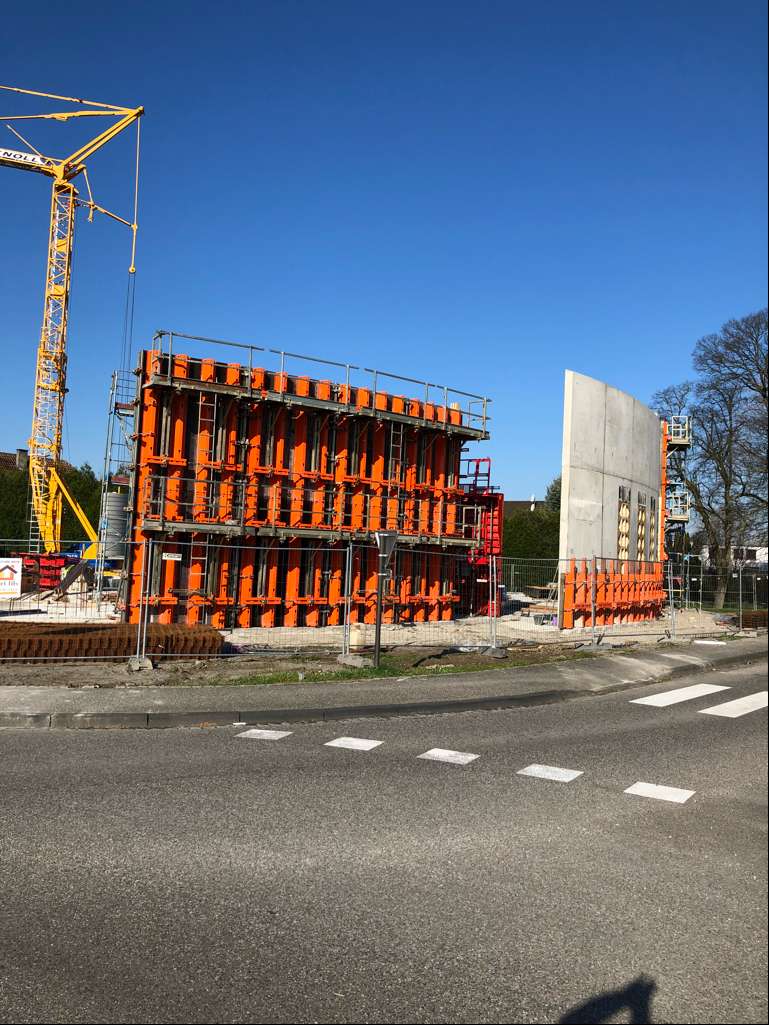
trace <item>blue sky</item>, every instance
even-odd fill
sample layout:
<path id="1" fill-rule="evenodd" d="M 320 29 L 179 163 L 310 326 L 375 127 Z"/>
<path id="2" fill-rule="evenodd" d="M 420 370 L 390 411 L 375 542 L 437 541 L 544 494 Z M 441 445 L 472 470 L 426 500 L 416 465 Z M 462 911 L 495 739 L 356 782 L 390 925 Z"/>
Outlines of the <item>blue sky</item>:
<path id="1" fill-rule="evenodd" d="M 129 106 L 143 106 L 134 350 L 149 343 L 156 328 L 278 348 L 387 370 L 492 397 L 492 439 L 471 453 L 492 456 L 493 478 L 511 499 L 540 495 L 560 469 L 564 369 L 589 374 L 647 401 L 655 390 L 690 375 L 690 352 L 699 337 L 766 304 L 766 12 L 758 0 L 609 2 L 545 0 L 443 0 L 340 2 L 333 0 L 173 0 L 67 4 L 7 0 L 0 8 L 2 84 Z M 130 247 L 128 229 L 102 218 L 89 225 L 83 213 L 77 230 L 70 327 L 65 459 L 101 466 L 110 372 L 119 363 Z M 30 427 L 36 347 L 41 323 L 50 185 L 43 176 L 0 168 L 0 450 L 26 446 Z M 135 138 L 127 133 L 90 160 L 89 174 L 97 203 L 131 218 Z M 40 151 L 57 155 L 80 136 L 56 122 L 38 121 L 20 129 Z M 46 106 L 0 92 L 0 114 L 42 112 Z"/>

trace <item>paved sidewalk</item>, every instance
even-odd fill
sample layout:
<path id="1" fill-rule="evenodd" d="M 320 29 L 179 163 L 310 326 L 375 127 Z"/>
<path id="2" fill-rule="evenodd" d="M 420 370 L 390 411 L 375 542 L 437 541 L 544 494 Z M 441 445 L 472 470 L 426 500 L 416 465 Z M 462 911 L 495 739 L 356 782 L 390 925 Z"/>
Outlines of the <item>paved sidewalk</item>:
<path id="1" fill-rule="evenodd" d="M 119 688 L 81 690 L 69 688 L 0 686 L 0 727 L 29 728 L 149 728 L 299 721 L 412 714 L 529 705 L 585 696 L 767 658 L 767 638 L 743 638 L 722 644 L 691 643 L 659 651 L 620 654 L 610 651 L 589 659 L 479 672 L 305 684 Z"/>

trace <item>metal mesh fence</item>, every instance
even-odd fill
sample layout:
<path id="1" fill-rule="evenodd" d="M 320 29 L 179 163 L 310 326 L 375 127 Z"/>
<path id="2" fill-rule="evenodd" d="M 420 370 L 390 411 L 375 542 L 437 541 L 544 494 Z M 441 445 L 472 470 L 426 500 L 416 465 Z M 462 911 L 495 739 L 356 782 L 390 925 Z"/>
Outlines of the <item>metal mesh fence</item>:
<path id="1" fill-rule="evenodd" d="M 496 627 L 496 643 L 513 643 L 517 640 L 551 643 L 660 640 L 726 634 L 740 629 L 766 626 L 767 594 L 767 572 L 763 568 L 678 566 L 671 563 L 640 563 L 596 557 L 582 560 L 500 559 L 499 578 L 500 585 L 499 616 Z"/>
<path id="2" fill-rule="evenodd" d="M 28 636 L 23 658 L 53 658 L 51 627 L 92 639 L 82 643 L 83 658 L 120 658 L 132 653 L 171 658 L 189 653 L 195 629 L 207 631 L 206 656 L 289 651 L 362 652 L 373 646 L 376 616 L 377 550 L 374 544 L 266 537 L 211 537 L 181 541 L 176 538 L 132 544 L 113 541 L 101 548 L 78 542 L 62 545 L 62 554 L 26 554 L 24 541 L 0 540 L 0 658 L 22 658 L 20 635 Z M 385 647 L 410 646 L 461 650 L 553 644 L 595 644 L 613 640 L 655 643 L 666 638 L 717 635 L 766 624 L 767 574 L 762 568 L 713 567 L 606 560 L 479 559 L 471 552 L 433 545 L 398 543 L 384 585 L 381 644 Z M 2 582 L 10 567 L 21 568 L 21 580 L 12 594 Z M 77 648 L 57 641 L 56 657 L 77 656 Z M 13 656 L 3 655 L 2 638 L 13 633 Z M 221 637 L 219 650 L 210 637 Z"/>

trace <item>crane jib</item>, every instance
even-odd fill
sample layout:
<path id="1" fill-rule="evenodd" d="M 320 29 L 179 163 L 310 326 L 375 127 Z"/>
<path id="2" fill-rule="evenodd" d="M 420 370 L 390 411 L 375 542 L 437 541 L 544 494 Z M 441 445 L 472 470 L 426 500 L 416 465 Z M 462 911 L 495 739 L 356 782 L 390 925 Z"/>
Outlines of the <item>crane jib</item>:
<path id="1" fill-rule="evenodd" d="M 15 151 L 7 149 L 0 149 L 0 160 L 12 160 L 22 163 L 40 165 L 45 165 L 49 162 L 44 158 L 38 155 Z"/>

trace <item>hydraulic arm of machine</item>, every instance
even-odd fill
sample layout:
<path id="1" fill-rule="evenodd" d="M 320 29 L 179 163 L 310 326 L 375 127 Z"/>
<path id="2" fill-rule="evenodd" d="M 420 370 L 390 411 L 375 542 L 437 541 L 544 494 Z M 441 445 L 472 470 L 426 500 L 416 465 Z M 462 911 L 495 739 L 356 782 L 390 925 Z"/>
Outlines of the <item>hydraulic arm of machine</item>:
<path id="1" fill-rule="evenodd" d="M 71 111 L 1 118 L 3 122 L 40 119 L 63 121 L 83 117 L 103 117 L 116 119 L 106 130 L 64 159 L 43 156 L 8 123 L 7 126 L 33 153 L 0 148 L 0 165 L 45 174 L 53 180 L 44 316 L 37 358 L 34 404 L 29 463 L 33 516 L 31 546 L 43 544 L 47 552 L 58 550 L 61 540 L 62 497 L 66 497 L 91 540 L 96 542 L 96 534 L 76 501 L 69 492 L 60 474 L 64 399 L 66 391 L 66 342 L 75 213 L 77 205 L 89 208 L 89 221 L 96 210 L 132 227 L 133 243 L 130 273 L 135 273 L 136 201 L 132 224 L 95 204 L 88 181 L 85 160 L 130 125 L 137 121 L 137 186 L 138 182 L 138 121 L 144 112 L 144 108 L 131 109 L 8 87 L 0 87 L 15 92 L 78 104 L 79 108 Z M 72 181 L 82 173 L 90 199 L 82 201 Z"/>

